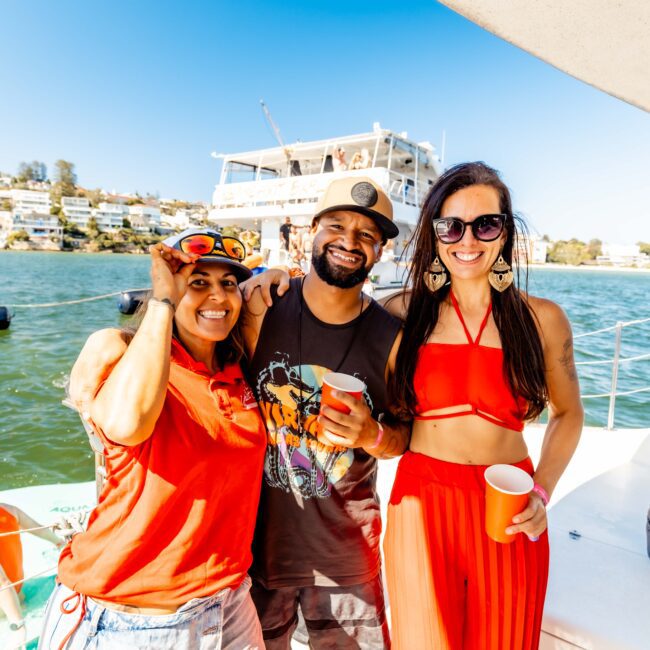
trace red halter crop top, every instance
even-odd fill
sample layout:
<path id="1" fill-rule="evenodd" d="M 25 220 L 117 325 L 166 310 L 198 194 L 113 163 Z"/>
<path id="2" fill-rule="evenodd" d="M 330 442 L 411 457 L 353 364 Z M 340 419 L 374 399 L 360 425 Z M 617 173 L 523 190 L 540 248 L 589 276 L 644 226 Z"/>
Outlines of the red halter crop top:
<path id="1" fill-rule="evenodd" d="M 503 354 L 502 349 L 480 345 L 480 338 L 487 324 L 492 308 L 490 304 L 480 327 L 476 340 L 472 340 L 454 294 L 450 293 L 452 303 L 468 339 L 468 344 L 428 343 L 420 348 L 414 376 L 414 386 L 417 404 L 416 412 L 420 414 L 435 410 L 466 406 L 463 410 L 450 413 L 431 415 L 416 415 L 415 420 L 429 420 L 456 417 L 473 414 L 500 426 L 520 432 L 524 428 L 523 417 L 527 409 L 527 403 L 525 399 L 513 395 L 503 371 Z"/>

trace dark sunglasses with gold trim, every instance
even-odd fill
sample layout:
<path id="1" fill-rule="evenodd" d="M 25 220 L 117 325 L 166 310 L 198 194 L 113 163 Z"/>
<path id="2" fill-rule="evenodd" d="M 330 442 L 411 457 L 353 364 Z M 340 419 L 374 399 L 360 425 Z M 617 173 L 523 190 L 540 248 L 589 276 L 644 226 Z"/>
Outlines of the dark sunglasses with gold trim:
<path id="1" fill-rule="evenodd" d="M 458 243 L 463 237 L 467 226 L 471 227 L 472 233 L 475 239 L 485 242 L 490 242 L 496 240 L 501 234 L 503 230 L 506 218 L 506 214 L 485 214 L 477 217 L 471 222 L 464 221 L 457 217 L 450 217 L 434 219 L 432 221 L 434 231 L 437 238 L 441 243 L 448 244 Z"/>

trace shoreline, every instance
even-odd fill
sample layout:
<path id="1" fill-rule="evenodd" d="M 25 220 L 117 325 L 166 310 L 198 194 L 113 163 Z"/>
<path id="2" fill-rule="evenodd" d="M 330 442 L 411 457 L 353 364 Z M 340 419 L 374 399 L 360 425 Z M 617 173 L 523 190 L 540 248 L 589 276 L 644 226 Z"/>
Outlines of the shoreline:
<path id="1" fill-rule="evenodd" d="M 644 268 L 625 266 L 585 265 L 573 265 L 552 263 L 538 264 L 530 263 L 528 267 L 532 270 L 540 269 L 559 270 L 580 271 L 609 272 L 644 273 L 650 273 L 650 267 Z"/>
<path id="2" fill-rule="evenodd" d="M 650 267 L 643 268 L 626 266 L 584 265 L 575 265 L 551 263 L 529 263 L 528 268 L 532 270 L 542 269 L 553 270 L 600 272 L 650 273 Z M 107 255 L 148 255 L 148 251 L 143 251 L 142 249 L 128 250 L 110 250 L 92 251 L 80 249 L 68 249 L 64 250 L 48 249 L 32 249 L 34 248 L 16 249 L 12 248 L 10 249 L 0 249 L 0 253 L 6 252 L 13 253 L 47 253 Z"/>

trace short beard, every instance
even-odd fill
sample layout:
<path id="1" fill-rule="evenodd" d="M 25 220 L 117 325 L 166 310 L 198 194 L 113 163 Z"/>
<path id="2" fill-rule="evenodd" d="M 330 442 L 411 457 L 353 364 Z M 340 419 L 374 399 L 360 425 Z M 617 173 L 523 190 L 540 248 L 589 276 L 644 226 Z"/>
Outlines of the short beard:
<path id="1" fill-rule="evenodd" d="M 312 268 L 321 280 L 332 286 L 343 289 L 348 289 L 364 283 L 370 272 L 371 268 L 366 268 L 367 258 L 365 254 L 361 251 L 355 249 L 354 253 L 362 257 L 362 263 L 359 269 L 351 272 L 345 270 L 340 267 L 330 264 L 327 258 L 327 252 L 330 245 L 325 245 L 320 252 L 314 248 L 312 252 Z"/>

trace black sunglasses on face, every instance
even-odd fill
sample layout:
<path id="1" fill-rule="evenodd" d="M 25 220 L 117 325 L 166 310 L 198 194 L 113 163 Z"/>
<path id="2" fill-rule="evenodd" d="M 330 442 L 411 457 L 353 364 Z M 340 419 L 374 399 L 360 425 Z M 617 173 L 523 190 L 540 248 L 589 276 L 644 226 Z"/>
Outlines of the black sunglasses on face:
<path id="1" fill-rule="evenodd" d="M 439 241 L 445 244 L 458 243 L 463 237 L 467 226 L 471 227 L 472 233 L 475 239 L 485 242 L 493 241 L 501 235 L 505 222 L 506 214 L 486 214 L 476 217 L 472 222 L 466 222 L 457 217 L 450 217 L 434 219 L 432 221 L 434 231 L 436 236 Z"/>

